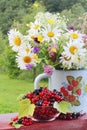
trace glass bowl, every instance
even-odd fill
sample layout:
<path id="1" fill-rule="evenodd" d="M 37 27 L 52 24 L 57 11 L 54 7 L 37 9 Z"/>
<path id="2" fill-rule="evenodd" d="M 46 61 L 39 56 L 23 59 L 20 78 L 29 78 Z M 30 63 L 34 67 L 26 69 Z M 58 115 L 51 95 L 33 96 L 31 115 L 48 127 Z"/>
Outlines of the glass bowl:
<path id="1" fill-rule="evenodd" d="M 56 118 L 59 114 L 59 113 L 56 108 L 55 108 L 52 106 L 36 106 L 33 114 L 32 120 L 37 121 L 43 122 L 52 121 L 56 119 Z"/>

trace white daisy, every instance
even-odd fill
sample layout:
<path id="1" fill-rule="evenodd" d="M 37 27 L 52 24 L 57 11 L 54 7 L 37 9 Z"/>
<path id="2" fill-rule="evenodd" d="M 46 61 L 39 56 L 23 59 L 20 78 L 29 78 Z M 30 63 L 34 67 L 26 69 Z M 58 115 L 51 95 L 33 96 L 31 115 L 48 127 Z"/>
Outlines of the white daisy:
<path id="1" fill-rule="evenodd" d="M 38 34 L 38 30 L 32 29 L 32 28 L 28 30 L 28 33 L 27 38 L 30 40 L 28 41 L 33 41 L 36 36 L 37 38 Z"/>
<path id="2" fill-rule="evenodd" d="M 16 62 L 18 63 L 18 67 L 23 70 L 23 69 L 26 70 L 28 65 L 36 66 L 36 65 L 38 61 L 38 56 L 36 54 L 32 53 L 28 53 L 24 52 L 26 53 L 22 52 L 24 53 L 18 53 L 17 57 L 16 58 Z"/>
<path id="3" fill-rule="evenodd" d="M 86 52 L 86 49 L 84 47 L 84 43 L 83 42 L 75 41 L 71 41 L 67 43 L 66 46 L 63 47 L 64 50 L 62 54 L 69 57 L 73 57 L 77 52 L 80 56 L 81 54 L 83 57 Z"/>
<path id="4" fill-rule="evenodd" d="M 57 41 L 61 33 L 61 30 L 57 28 L 59 27 L 56 27 L 52 29 L 51 26 L 49 26 L 45 28 L 44 26 L 44 28 L 41 33 L 42 33 L 42 37 L 43 36 L 45 41 L 50 42 L 52 41 L 54 44 L 56 41 L 56 39 Z"/>
<path id="5" fill-rule="evenodd" d="M 34 23 L 32 21 L 30 24 L 30 29 L 26 32 L 28 32 L 28 39 L 31 40 L 32 40 L 39 35 L 40 24 L 36 19 Z"/>
<path id="6" fill-rule="evenodd" d="M 72 61 L 71 57 L 70 57 L 63 55 L 62 55 L 59 60 L 60 60 L 60 64 L 61 63 L 63 68 L 67 68 L 68 69 L 72 68 Z"/>
<path id="7" fill-rule="evenodd" d="M 35 20 L 36 18 L 37 20 L 41 25 L 42 27 L 43 25 L 47 26 L 47 24 L 56 25 L 57 23 L 57 15 L 56 14 L 52 14 L 48 12 L 44 13 L 40 12 L 35 16 Z"/>
<path id="8" fill-rule="evenodd" d="M 23 45 L 23 35 L 18 31 L 15 30 L 17 29 L 11 29 L 8 33 L 8 37 L 10 46 L 12 46 L 12 49 L 17 52 L 19 48 L 21 45 L 22 43 Z"/>
<path id="9" fill-rule="evenodd" d="M 30 22 L 30 29 L 32 29 L 39 30 L 40 28 L 40 23 L 37 19 L 33 22 Z"/>
<path id="10" fill-rule="evenodd" d="M 83 34 L 82 34 L 76 30 L 77 31 L 69 30 L 67 34 L 68 34 L 69 38 L 73 40 L 83 41 Z"/>
<path id="11" fill-rule="evenodd" d="M 41 34 L 40 35 L 40 31 L 37 30 L 39 29 L 30 28 L 32 29 L 28 30 L 28 33 L 27 38 L 29 41 L 38 42 L 38 43 L 43 42 L 44 39 L 43 38 Z"/>
<path id="12" fill-rule="evenodd" d="M 86 57 L 87 57 L 85 53 L 84 56 L 82 55 L 79 56 L 79 54 L 77 54 L 73 56 L 72 61 L 74 65 L 74 67 L 75 65 L 77 69 L 84 68 L 85 68 L 87 62 Z"/>
<path id="13" fill-rule="evenodd" d="M 27 43 L 25 43 L 21 45 L 18 52 L 18 53 L 22 54 L 20 53 L 31 53 L 32 49 L 31 44 Z"/>

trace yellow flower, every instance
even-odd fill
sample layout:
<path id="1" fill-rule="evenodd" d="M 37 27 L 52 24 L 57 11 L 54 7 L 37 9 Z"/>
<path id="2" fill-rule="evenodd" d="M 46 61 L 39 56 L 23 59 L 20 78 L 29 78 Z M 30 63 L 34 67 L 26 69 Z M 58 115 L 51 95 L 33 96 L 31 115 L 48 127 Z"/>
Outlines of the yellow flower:
<path id="1" fill-rule="evenodd" d="M 38 61 L 38 56 L 35 54 L 33 54 L 33 59 L 36 61 Z"/>
<path id="2" fill-rule="evenodd" d="M 56 51 L 57 53 L 56 48 L 53 47 L 53 49 L 52 47 L 50 51 L 56 53 Z"/>
<path id="3" fill-rule="evenodd" d="M 56 22 L 52 19 L 49 19 L 48 22 L 50 24 L 54 24 Z"/>
<path id="4" fill-rule="evenodd" d="M 33 5 L 34 7 L 38 7 L 39 5 L 39 3 L 35 2 Z"/>
<path id="5" fill-rule="evenodd" d="M 39 42 L 42 42 L 43 41 L 43 37 L 39 35 L 37 38 Z"/>

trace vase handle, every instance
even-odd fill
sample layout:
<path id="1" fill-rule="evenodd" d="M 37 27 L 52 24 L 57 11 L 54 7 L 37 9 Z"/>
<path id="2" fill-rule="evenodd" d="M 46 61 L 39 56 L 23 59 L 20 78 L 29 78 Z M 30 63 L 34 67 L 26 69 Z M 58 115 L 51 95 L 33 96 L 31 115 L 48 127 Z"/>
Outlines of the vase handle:
<path id="1" fill-rule="evenodd" d="M 39 74 L 35 79 L 34 84 L 34 89 L 37 89 L 39 85 L 40 80 L 44 79 L 45 78 L 50 78 L 51 76 L 45 73 L 41 73 L 43 74 Z"/>

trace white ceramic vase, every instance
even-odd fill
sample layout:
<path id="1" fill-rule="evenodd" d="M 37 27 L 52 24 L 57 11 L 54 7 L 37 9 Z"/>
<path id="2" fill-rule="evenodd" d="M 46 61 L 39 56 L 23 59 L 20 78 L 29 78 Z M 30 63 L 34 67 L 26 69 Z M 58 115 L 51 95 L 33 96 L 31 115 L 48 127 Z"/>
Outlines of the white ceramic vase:
<path id="1" fill-rule="evenodd" d="M 59 92 L 61 89 L 61 87 L 66 87 L 64 88 L 68 91 L 69 95 L 71 95 L 73 94 L 71 93 L 75 93 L 73 95 L 75 96 L 77 96 L 75 97 L 79 99 L 77 100 L 80 102 L 79 106 L 77 102 L 77 105 L 73 105 L 73 107 L 72 107 L 74 112 L 84 112 L 82 113 L 86 112 L 87 114 L 87 70 L 85 69 L 81 69 L 83 70 L 66 70 L 68 71 L 62 70 L 54 70 L 53 74 L 50 77 L 48 74 L 44 73 L 41 74 L 36 77 L 34 84 L 34 88 L 37 89 L 39 85 L 40 80 L 44 78 L 48 78 L 49 82 L 48 84 L 49 84 L 48 86 L 50 90 L 57 89 Z M 70 85 L 74 87 L 74 91 L 73 92 L 69 90 L 66 88 Z M 76 91 L 79 89 L 81 89 L 81 91 Z"/>

